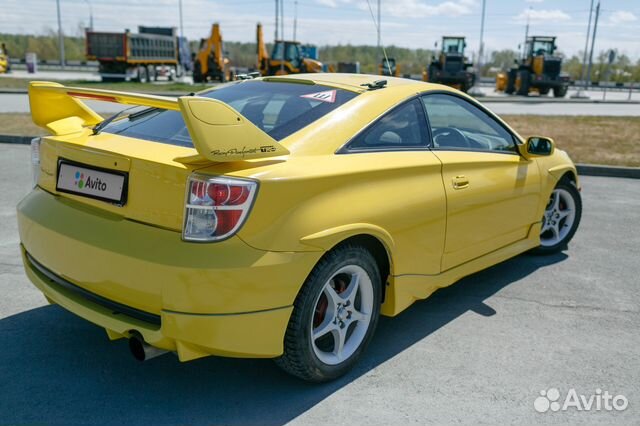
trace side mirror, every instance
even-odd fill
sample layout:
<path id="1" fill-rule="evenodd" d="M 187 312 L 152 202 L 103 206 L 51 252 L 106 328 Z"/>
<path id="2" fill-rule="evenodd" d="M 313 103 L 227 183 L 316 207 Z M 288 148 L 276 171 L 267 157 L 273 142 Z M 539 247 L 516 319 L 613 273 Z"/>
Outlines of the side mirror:
<path id="1" fill-rule="evenodd" d="M 554 153 L 555 145 L 553 139 L 545 137 L 537 136 L 533 136 L 528 138 L 526 144 L 522 145 L 520 150 L 522 155 L 527 159 L 535 157 L 549 156 Z"/>

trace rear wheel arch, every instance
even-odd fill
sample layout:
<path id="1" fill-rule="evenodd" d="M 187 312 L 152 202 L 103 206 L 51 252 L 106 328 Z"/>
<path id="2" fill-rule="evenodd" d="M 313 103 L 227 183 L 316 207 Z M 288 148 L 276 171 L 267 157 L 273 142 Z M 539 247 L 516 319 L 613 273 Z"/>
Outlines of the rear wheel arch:
<path id="1" fill-rule="evenodd" d="M 381 285 L 382 292 L 380 301 L 384 303 L 388 278 L 391 274 L 392 268 L 392 259 L 391 254 L 388 248 L 381 240 L 374 236 L 369 234 L 359 234 L 347 238 L 334 246 L 331 250 L 332 251 L 344 245 L 354 245 L 362 247 L 369 251 L 376 261 L 382 282 Z"/>

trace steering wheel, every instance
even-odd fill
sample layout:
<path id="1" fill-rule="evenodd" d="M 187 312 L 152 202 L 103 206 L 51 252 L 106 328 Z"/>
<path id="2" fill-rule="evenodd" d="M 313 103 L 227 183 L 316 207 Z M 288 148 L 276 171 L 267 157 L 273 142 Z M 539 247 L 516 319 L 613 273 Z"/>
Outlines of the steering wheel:
<path id="1" fill-rule="evenodd" d="M 442 127 L 434 130 L 432 135 L 435 147 L 443 147 L 466 148 L 471 147 L 471 144 L 466 136 L 459 130 L 455 128 L 449 127 Z"/>

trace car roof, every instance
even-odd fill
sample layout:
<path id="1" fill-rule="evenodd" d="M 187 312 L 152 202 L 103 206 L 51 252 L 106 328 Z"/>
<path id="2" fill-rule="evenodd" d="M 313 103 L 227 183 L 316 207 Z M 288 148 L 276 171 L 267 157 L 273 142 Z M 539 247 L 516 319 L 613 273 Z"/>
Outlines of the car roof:
<path id="1" fill-rule="evenodd" d="M 365 92 L 370 91 L 362 84 L 372 83 L 378 80 L 387 80 L 386 88 L 391 88 L 405 90 L 408 92 L 422 92 L 430 90 L 439 90 L 446 89 L 446 86 L 431 84 L 416 80 L 411 79 L 369 74 L 337 73 L 309 73 L 307 74 L 300 74 L 270 77 L 263 78 L 264 80 L 271 81 L 280 80 L 278 81 L 307 82 L 317 84 L 326 85 L 347 90 L 359 92 Z"/>

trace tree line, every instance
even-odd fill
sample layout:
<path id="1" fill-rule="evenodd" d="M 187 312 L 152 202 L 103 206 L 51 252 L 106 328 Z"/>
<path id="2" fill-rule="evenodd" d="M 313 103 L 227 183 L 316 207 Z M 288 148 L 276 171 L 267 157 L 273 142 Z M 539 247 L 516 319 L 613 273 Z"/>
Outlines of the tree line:
<path id="1" fill-rule="evenodd" d="M 30 35 L 0 34 L 0 42 L 4 42 L 11 57 L 23 59 L 26 52 L 35 52 L 40 60 L 59 60 L 58 35 L 52 30 L 47 30 L 44 35 Z M 377 73 L 381 55 L 376 46 L 358 45 L 322 46 L 318 48 L 319 60 L 325 63 L 334 65 L 340 62 L 360 62 L 362 73 Z M 600 51 L 594 59 L 591 81 L 640 82 L 640 59 L 633 61 L 628 56 L 616 51 L 614 62 L 608 65 L 609 51 Z M 401 74 L 421 74 L 437 52 L 429 49 L 412 49 L 394 46 L 388 46 L 386 50 L 388 57 L 393 57 L 399 65 Z M 227 41 L 224 47 L 234 66 L 252 68 L 256 66 L 256 43 L 231 42 Z M 508 50 L 492 51 L 483 61 L 482 76 L 493 76 L 497 71 L 509 69 L 520 55 L 516 50 Z M 66 59 L 72 61 L 85 61 L 85 45 L 83 36 L 64 36 Z M 573 80 L 580 80 L 582 70 L 582 54 L 564 57 L 563 70 L 569 74 Z M 198 42 L 194 41 L 190 43 L 193 52 L 198 48 Z"/>

